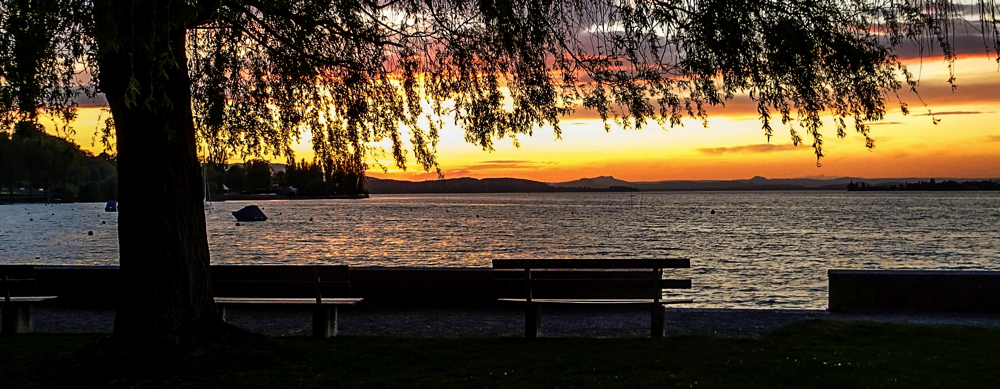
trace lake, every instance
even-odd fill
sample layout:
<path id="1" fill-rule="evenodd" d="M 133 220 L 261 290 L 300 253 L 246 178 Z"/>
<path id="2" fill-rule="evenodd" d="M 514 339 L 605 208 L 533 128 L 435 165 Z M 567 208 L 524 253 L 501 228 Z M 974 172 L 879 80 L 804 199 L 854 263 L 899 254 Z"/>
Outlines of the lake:
<path id="1" fill-rule="evenodd" d="M 215 202 L 205 211 L 213 263 L 242 264 L 345 264 L 356 266 L 489 267 L 492 258 L 631 258 L 674 257 L 691 258 L 692 268 L 676 271 L 676 275 L 693 278 L 694 290 L 677 294 L 696 298 L 696 307 L 826 309 L 828 268 L 875 269 L 1000 269 L 1000 192 L 884 192 L 778 191 L 774 192 L 563 193 L 378 195 L 362 200 L 235 201 Z M 102 203 L 70 204 L 17 204 L 0 206 L 0 264 L 27 263 L 49 265 L 117 265 L 117 214 L 104 212 Z M 260 206 L 270 220 L 237 226 L 231 212 L 251 203 Z"/>

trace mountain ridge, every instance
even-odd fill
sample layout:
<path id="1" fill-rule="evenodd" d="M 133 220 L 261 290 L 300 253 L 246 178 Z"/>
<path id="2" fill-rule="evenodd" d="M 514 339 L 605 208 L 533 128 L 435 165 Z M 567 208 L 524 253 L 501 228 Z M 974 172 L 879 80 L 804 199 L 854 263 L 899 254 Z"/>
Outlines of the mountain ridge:
<path id="1" fill-rule="evenodd" d="M 612 176 L 600 176 L 591 178 L 583 178 L 571 181 L 550 183 L 517 178 L 487 178 L 481 179 L 466 177 L 438 180 L 408 181 L 367 177 L 367 189 L 374 194 L 429 193 L 508 193 L 541 192 L 614 191 L 638 190 L 643 191 L 748 191 L 773 190 L 847 190 L 847 185 L 851 182 L 864 182 L 873 185 L 926 181 L 931 178 L 880 178 L 842 177 L 825 179 L 813 178 L 794 178 L 768 179 L 759 175 L 749 179 L 735 180 L 670 180 L 647 182 L 633 182 L 617 179 Z M 953 180 L 958 181 L 971 181 L 1000 180 L 999 178 L 986 179 L 934 178 L 939 181 Z"/>

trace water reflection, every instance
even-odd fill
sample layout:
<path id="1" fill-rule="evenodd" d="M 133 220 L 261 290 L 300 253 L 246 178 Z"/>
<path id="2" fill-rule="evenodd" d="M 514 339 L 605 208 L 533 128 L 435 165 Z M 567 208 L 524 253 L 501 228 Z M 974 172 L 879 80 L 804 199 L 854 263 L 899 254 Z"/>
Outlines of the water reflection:
<path id="1" fill-rule="evenodd" d="M 375 196 L 366 200 L 326 200 L 234 202 L 215 202 L 206 214 L 213 262 L 237 264 L 345 263 L 354 266 L 488 266 L 493 258 L 686 257 L 692 259 L 692 268 L 681 272 L 695 279 L 692 293 L 702 307 L 826 308 L 826 270 L 832 268 L 1000 269 L 1000 228 L 997 223 L 1000 198 L 997 193 L 933 193 L 757 192 L 753 193 L 644 193 L 641 207 L 624 194 L 609 193 L 422 195 Z M 0 263 L 80 264 L 101 265 L 117 263 L 116 214 L 103 212 L 103 204 L 0 205 Z M 230 212 L 252 203 L 260 206 L 269 217 L 268 222 L 236 224 Z"/>

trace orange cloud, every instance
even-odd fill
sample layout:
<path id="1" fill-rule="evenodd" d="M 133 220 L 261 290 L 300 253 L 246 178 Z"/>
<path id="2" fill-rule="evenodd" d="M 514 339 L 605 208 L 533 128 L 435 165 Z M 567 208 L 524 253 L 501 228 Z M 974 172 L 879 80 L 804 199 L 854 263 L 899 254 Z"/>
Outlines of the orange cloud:
<path id="1" fill-rule="evenodd" d="M 478 164 L 463 167 L 463 169 L 471 171 L 480 170 L 509 169 L 533 169 L 545 167 L 545 165 L 554 165 L 554 162 L 543 162 L 523 160 L 493 160 L 491 161 L 484 161 Z"/>
<path id="2" fill-rule="evenodd" d="M 450 169 L 441 170 L 442 175 L 446 178 L 475 177 L 479 176 L 486 177 L 491 177 L 508 176 L 512 175 L 520 177 L 523 171 L 533 171 L 537 169 L 544 169 L 558 164 L 554 162 L 546 162 L 523 160 L 487 160 L 473 164 Z M 390 178 L 399 178 L 411 180 L 426 180 L 439 179 L 437 172 L 423 172 L 408 174 L 393 173 L 391 174 L 384 174 L 377 171 L 368 171 L 369 175 L 377 177 Z"/>
<path id="3" fill-rule="evenodd" d="M 868 126 L 872 126 L 889 125 L 898 125 L 905 124 L 902 122 L 894 121 L 892 122 L 883 122 L 867 123 Z"/>
<path id="4" fill-rule="evenodd" d="M 956 115 L 969 115 L 980 114 L 995 113 L 991 111 L 945 111 L 943 112 L 935 112 L 917 115 L 918 116 L 935 116 Z"/>
<path id="5" fill-rule="evenodd" d="M 753 144 L 751 145 L 746 145 L 730 147 L 702 148 L 694 149 L 703 154 L 713 155 L 734 154 L 738 153 L 742 154 L 753 153 L 769 153 L 790 151 L 803 149 L 791 144 L 778 145 L 772 144 Z"/>

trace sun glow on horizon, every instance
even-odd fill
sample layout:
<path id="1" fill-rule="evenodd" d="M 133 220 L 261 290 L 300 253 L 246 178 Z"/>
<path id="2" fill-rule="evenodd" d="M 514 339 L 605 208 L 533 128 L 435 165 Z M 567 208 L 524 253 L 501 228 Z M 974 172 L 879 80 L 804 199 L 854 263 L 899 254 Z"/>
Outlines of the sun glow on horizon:
<path id="1" fill-rule="evenodd" d="M 664 130 L 654 122 L 646 123 L 642 130 L 625 130 L 611 122 L 610 132 L 605 132 L 604 123 L 585 110 L 561 120 L 562 138 L 556 140 L 551 127 L 536 129 L 533 136 L 517 136 L 520 147 L 514 147 L 510 138 L 495 140 L 492 153 L 465 142 L 463 131 L 446 120 L 437 149 L 438 161 L 445 178 L 474 177 L 513 177 L 549 182 L 569 181 L 585 177 L 610 176 L 629 181 L 744 179 L 760 175 L 768 178 L 829 177 L 917 177 L 996 178 L 1000 176 L 1000 78 L 997 64 L 992 56 L 964 55 L 953 64 L 958 87 L 953 91 L 948 82 L 948 68 L 940 61 L 924 59 L 923 63 L 909 63 L 910 70 L 921 77 L 919 96 L 902 89 L 898 96 L 909 105 L 910 115 L 902 115 L 894 96 L 888 102 L 884 121 L 872 123 L 872 137 L 877 141 L 874 150 L 867 149 L 863 138 L 849 129 L 845 139 L 837 139 L 835 128 L 827 117 L 823 129 L 825 155 L 818 168 L 811 144 L 812 139 L 799 130 L 805 143 L 794 147 L 788 134 L 789 126 L 773 120 L 774 135 L 769 141 L 764 134 L 753 103 L 743 96 L 728 102 L 725 107 L 709 107 L 709 124 L 707 129 L 696 119 L 685 119 L 682 125 Z M 106 116 L 99 108 L 83 107 L 73 125 L 76 134 L 70 137 L 83 148 L 95 154 L 102 152 L 96 130 Z M 382 158 L 381 166 L 372 158 L 368 174 L 373 177 L 409 180 L 438 179 L 436 172 L 424 172 L 409 155 L 406 171 L 396 167 L 389 157 Z M 313 160 L 310 137 L 307 131 L 293 148 L 296 160 Z M 271 157 L 272 162 L 285 163 L 286 157 Z M 42 122 L 53 133 L 51 123 L 44 118 Z"/>

